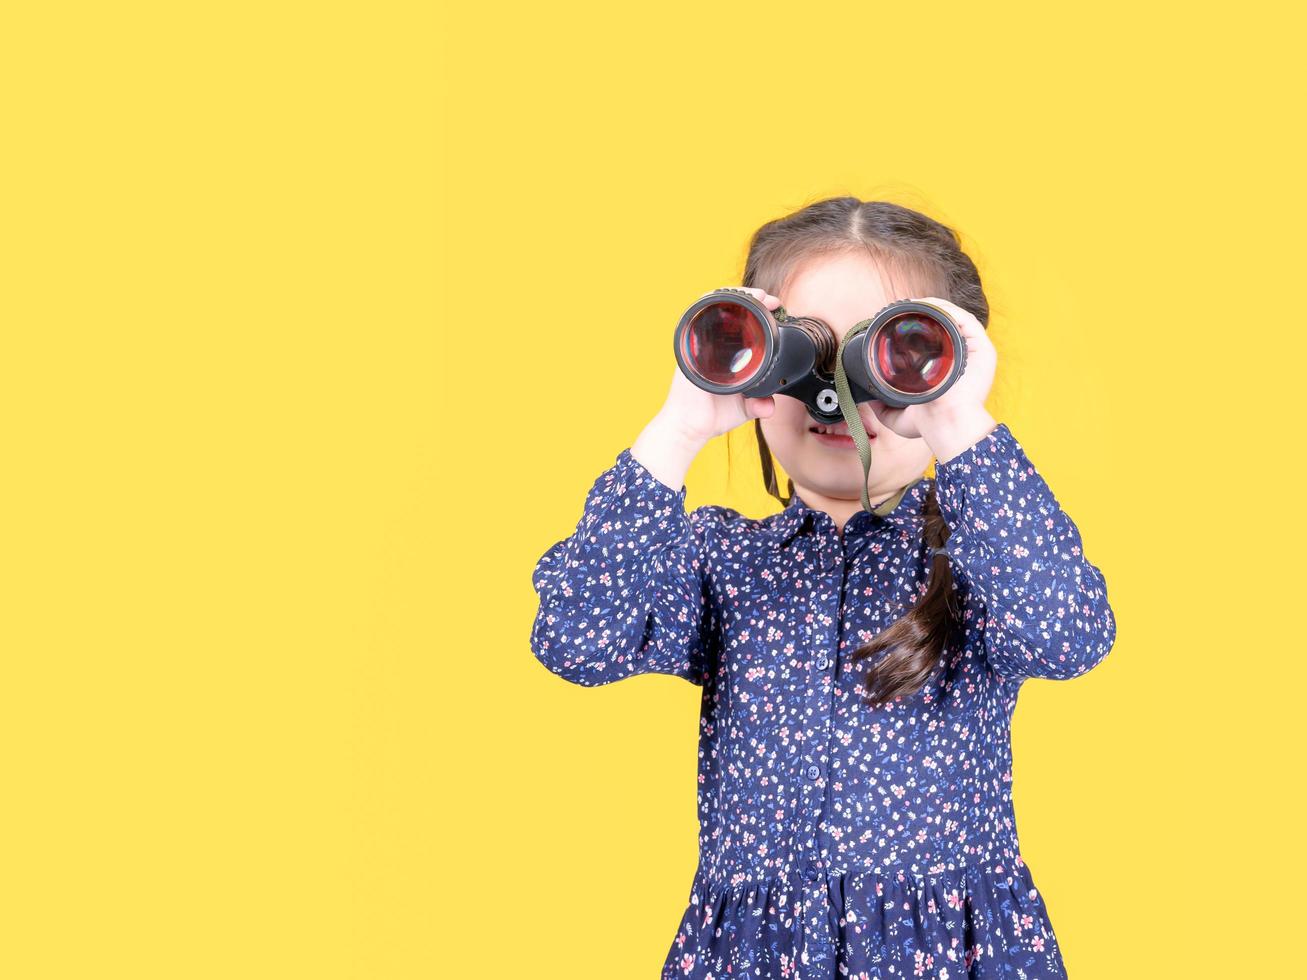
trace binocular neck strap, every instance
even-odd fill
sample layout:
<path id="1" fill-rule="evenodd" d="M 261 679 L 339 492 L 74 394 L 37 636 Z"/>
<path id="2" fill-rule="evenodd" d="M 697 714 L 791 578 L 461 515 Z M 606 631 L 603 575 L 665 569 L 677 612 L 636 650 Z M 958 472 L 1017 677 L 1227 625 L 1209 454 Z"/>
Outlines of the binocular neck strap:
<path id="1" fill-rule="evenodd" d="M 839 406 L 848 426 L 850 434 L 854 441 L 864 470 L 864 477 L 861 488 L 861 501 L 863 509 L 882 517 L 892 512 L 915 481 L 903 487 L 890 497 L 874 508 L 870 504 L 867 483 L 871 461 L 869 441 L 848 382 L 843 363 L 843 351 L 849 340 L 869 327 L 873 320 L 868 319 L 857 324 L 847 332 L 840 344 L 835 357 L 835 382 Z"/>

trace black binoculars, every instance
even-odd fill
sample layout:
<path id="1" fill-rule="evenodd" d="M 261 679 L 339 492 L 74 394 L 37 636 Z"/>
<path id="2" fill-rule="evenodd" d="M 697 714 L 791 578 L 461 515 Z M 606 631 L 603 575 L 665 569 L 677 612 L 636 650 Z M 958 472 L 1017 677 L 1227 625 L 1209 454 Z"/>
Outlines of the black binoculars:
<path id="1" fill-rule="evenodd" d="M 757 399 L 781 392 L 804 401 L 812 418 L 826 425 L 843 418 L 837 389 L 845 385 L 854 404 L 876 399 L 894 408 L 932 401 L 947 391 L 964 372 L 966 346 L 958 326 L 945 309 L 921 300 L 896 301 L 850 329 L 841 342 L 828 324 L 816 318 L 791 316 L 781 307 L 772 312 L 752 294 L 742 289 L 725 288 L 706 293 L 684 312 L 674 334 L 675 353 L 680 370 L 698 387 L 716 394 L 739 394 Z"/>

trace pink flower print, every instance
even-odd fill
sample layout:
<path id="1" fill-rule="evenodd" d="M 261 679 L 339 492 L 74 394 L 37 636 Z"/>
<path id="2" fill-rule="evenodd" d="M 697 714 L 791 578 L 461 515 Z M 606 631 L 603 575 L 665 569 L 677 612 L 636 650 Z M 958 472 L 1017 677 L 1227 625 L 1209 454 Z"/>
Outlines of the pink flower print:
<path id="1" fill-rule="evenodd" d="M 694 965 L 695 959 L 695 954 L 685 954 L 682 958 L 680 964 L 682 972 L 688 974 Z"/>

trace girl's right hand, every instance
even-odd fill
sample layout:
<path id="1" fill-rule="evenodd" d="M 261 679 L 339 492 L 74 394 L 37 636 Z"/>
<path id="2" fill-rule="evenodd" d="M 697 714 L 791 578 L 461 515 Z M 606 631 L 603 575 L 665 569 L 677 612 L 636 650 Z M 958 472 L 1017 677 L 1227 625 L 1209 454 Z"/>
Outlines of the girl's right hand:
<path id="1" fill-rule="evenodd" d="M 774 413 L 774 397 L 746 398 L 741 394 L 718 395 L 699 388 L 685 376 L 677 365 L 665 403 L 632 444 L 631 455 L 671 489 L 680 488 L 695 456 L 710 440 L 754 418 L 768 418 Z M 780 300 L 756 288 L 748 289 L 772 312 L 781 305 Z"/>
<path id="2" fill-rule="evenodd" d="M 690 441 L 705 444 L 713 438 L 755 418 L 769 418 L 774 410 L 774 398 L 770 396 L 759 398 L 747 398 L 740 394 L 719 395 L 701 389 L 687 378 L 677 364 L 665 404 L 657 414 Z M 781 306 L 781 300 L 759 288 L 733 287 L 741 288 L 757 297 L 771 312 Z"/>

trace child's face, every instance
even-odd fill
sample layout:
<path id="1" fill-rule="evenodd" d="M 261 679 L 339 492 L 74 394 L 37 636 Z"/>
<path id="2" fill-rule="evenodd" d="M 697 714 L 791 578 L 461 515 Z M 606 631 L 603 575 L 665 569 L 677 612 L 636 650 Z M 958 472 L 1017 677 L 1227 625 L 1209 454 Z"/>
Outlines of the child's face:
<path id="1" fill-rule="evenodd" d="M 796 316 L 813 316 L 826 322 L 840 340 L 852 326 L 874 314 L 893 301 L 915 297 L 910 283 L 895 288 L 883 282 L 877 261 L 863 252 L 813 257 L 802 262 L 778 295 L 787 313 Z M 804 500 L 816 508 L 830 501 L 860 501 L 863 472 L 856 448 L 832 445 L 820 439 L 812 430 L 816 424 L 801 401 L 789 395 L 776 394 L 774 414 L 760 421 L 768 445 Z M 933 457 L 925 439 L 901 437 L 880 424 L 868 402 L 857 406 L 869 439 L 871 462 L 867 483 L 873 505 L 923 473 Z M 846 423 L 839 421 L 838 430 L 847 432 Z"/>

